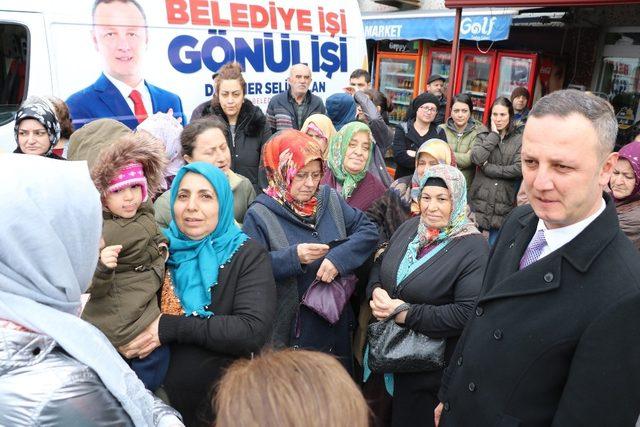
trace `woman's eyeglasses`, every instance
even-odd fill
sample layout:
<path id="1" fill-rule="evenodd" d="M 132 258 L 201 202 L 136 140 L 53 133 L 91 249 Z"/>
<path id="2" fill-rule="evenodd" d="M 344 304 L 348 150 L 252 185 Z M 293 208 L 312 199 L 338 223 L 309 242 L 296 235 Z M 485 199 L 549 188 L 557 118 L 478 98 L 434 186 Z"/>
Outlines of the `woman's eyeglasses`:
<path id="1" fill-rule="evenodd" d="M 433 107 L 420 106 L 419 109 L 424 111 L 428 113 L 433 113 L 437 111 L 437 108 Z"/>

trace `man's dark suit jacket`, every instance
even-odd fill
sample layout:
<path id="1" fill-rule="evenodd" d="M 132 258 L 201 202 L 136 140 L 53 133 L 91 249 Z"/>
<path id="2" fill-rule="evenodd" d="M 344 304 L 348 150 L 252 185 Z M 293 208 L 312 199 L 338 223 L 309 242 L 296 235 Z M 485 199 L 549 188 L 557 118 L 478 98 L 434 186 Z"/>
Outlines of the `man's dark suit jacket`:
<path id="1" fill-rule="evenodd" d="M 473 315 L 465 329 L 443 378 L 439 396 L 444 405 L 441 426 L 634 426 L 640 411 L 640 310 L 637 304 L 640 292 L 640 253 L 620 230 L 613 201 L 606 195 L 606 208 L 591 224 L 569 243 L 520 271 L 519 262 L 536 229 L 538 219 L 529 205 L 515 209 L 504 224 L 489 261 L 478 301 Z"/>
<path id="2" fill-rule="evenodd" d="M 73 94 L 66 100 L 75 129 L 78 129 L 88 122 L 102 118 L 111 118 L 121 122 L 133 130 L 137 127 L 138 121 L 123 96 L 105 75 L 101 74 L 97 81 L 88 87 Z M 159 112 L 167 112 L 169 108 L 173 109 L 174 118 L 182 118 L 182 124 L 186 126 L 186 119 L 180 99 L 177 95 L 145 82 L 150 94 L 154 112 L 148 112 L 148 114 Z"/>

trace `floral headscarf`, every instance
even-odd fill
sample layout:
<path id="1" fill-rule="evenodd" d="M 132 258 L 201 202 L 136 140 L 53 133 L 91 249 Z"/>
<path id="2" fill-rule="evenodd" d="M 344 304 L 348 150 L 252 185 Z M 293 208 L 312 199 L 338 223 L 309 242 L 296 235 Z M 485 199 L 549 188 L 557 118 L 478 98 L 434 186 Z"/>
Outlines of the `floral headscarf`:
<path id="1" fill-rule="evenodd" d="M 17 111 L 15 120 L 14 131 L 15 140 L 18 145 L 18 134 L 20 122 L 25 119 L 33 119 L 38 121 L 47 131 L 49 138 L 50 146 L 47 152 L 44 153 L 43 156 L 49 156 L 60 138 L 60 126 L 55 114 L 54 108 L 50 101 L 45 98 L 33 96 L 28 98 Z M 16 153 L 22 153 L 19 144 Z"/>
<path id="2" fill-rule="evenodd" d="M 429 178 L 439 178 L 444 181 L 450 193 L 452 208 L 448 224 L 443 228 L 431 228 L 421 219 L 416 236 L 409 244 L 398 271 L 398 283 L 405 277 L 447 245 L 451 239 L 467 235 L 480 233 L 473 223 L 467 218 L 467 197 L 466 182 L 463 174 L 455 167 L 447 165 L 437 165 L 427 169 L 418 187 L 412 190 L 413 199 L 418 199 Z M 428 245 L 436 245 L 426 256 L 419 258 L 420 251 Z"/>
<path id="3" fill-rule="evenodd" d="M 307 118 L 303 124 L 301 131 L 309 135 L 314 135 L 326 139 L 326 147 L 328 148 L 330 142 L 337 132 L 330 118 L 322 114 L 313 114 Z M 322 154 L 326 156 L 326 153 Z"/>
<path id="4" fill-rule="evenodd" d="M 315 195 L 308 201 L 303 203 L 296 201 L 290 192 L 291 184 L 298 171 L 314 160 L 323 161 L 322 154 L 319 144 L 312 138 L 299 130 L 288 129 L 277 133 L 264 145 L 262 154 L 268 185 L 263 191 L 281 204 L 288 207 L 295 213 L 303 217 L 308 217 L 315 214 L 317 206 L 317 199 Z"/>
<path id="5" fill-rule="evenodd" d="M 638 200 L 640 196 L 640 141 L 634 141 L 622 147 L 619 151 L 619 158 L 627 160 L 631 165 L 634 172 L 635 180 L 635 185 L 633 190 L 630 195 L 621 199 L 616 199 L 616 202 L 628 202 Z"/>
<path id="6" fill-rule="evenodd" d="M 341 128 L 329 144 L 329 150 L 327 160 L 327 164 L 336 179 L 342 186 L 340 191 L 343 198 L 348 199 L 351 195 L 361 180 L 366 176 L 369 164 L 373 156 L 374 141 L 369 126 L 361 122 L 351 122 Z M 367 133 L 371 144 L 369 149 L 368 158 L 362 170 L 355 174 L 348 172 L 344 167 L 344 161 L 349 144 L 354 134 L 365 131 Z"/>
<path id="7" fill-rule="evenodd" d="M 416 169 L 411 177 L 411 182 L 407 181 L 407 178 L 401 178 L 395 181 L 391 184 L 390 189 L 398 194 L 405 206 L 410 207 L 412 215 L 419 215 L 419 207 L 417 201 L 412 199 L 412 189 L 417 188 L 420 183 L 420 177 L 417 170 L 418 162 L 421 154 L 426 153 L 438 160 L 439 164 L 444 164 L 452 166 L 457 166 L 454 154 L 447 142 L 437 138 L 433 138 L 424 142 L 419 148 L 416 153 L 415 165 Z"/>

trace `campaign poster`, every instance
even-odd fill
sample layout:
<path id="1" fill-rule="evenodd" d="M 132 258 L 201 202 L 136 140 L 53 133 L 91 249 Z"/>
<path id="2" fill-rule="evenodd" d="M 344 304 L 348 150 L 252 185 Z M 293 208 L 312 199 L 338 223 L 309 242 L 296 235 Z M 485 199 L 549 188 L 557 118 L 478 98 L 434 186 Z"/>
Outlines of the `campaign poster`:
<path id="1" fill-rule="evenodd" d="M 303 62 L 312 69 L 311 91 L 323 99 L 348 85 L 350 71 L 367 66 L 366 45 L 357 0 L 294 1 L 245 0 L 223 1 L 193 0 L 139 0 L 135 2 L 115 2 L 101 4 L 93 11 L 94 0 L 55 1 L 55 7 L 45 14 L 49 29 L 53 87 L 59 97 L 66 99 L 73 95 L 78 109 L 82 108 L 83 96 L 110 83 L 119 87 L 121 83 L 133 85 L 142 79 L 169 100 L 174 95 L 179 98 L 187 120 L 194 108 L 211 97 L 213 93 L 212 77 L 226 62 L 237 61 L 242 65 L 246 82 L 246 97 L 264 110 L 273 95 L 286 90 L 290 66 Z"/>

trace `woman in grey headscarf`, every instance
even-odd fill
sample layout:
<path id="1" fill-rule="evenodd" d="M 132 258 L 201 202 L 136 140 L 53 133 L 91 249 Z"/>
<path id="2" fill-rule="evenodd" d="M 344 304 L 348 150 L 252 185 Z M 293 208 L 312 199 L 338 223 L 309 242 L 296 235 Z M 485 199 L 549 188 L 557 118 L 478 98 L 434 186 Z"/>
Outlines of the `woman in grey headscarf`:
<path id="1" fill-rule="evenodd" d="M 0 214 L 0 425 L 79 426 L 117 425 L 124 426 L 182 426 L 176 411 L 157 400 L 148 392 L 101 332 L 78 317 L 81 308 L 80 297 L 89 284 L 97 263 L 102 218 L 99 195 L 92 182 L 85 162 L 59 162 L 39 156 L 0 154 L 0 182 L 11 184 L 0 185 L 0 200 L 4 201 Z"/>

